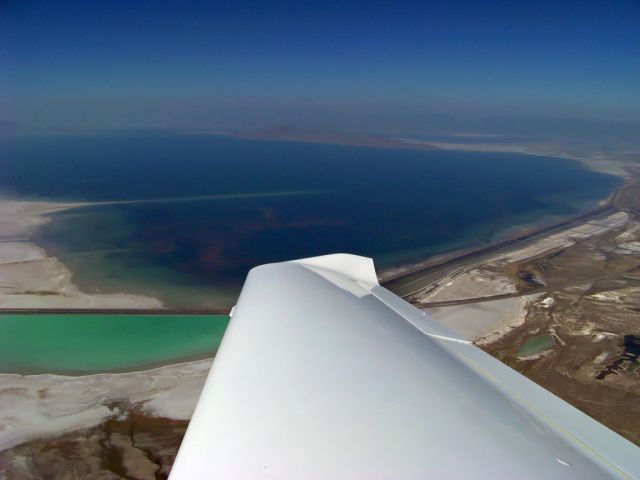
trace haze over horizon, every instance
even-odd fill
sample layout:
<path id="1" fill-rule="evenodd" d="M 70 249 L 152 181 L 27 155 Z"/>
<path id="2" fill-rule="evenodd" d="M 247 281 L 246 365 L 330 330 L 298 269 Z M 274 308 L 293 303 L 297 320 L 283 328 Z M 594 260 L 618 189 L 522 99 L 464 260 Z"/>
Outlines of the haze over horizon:
<path id="1" fill-rule="evenodd" d="M 0 109 L 5 127 L 38 132 L 94 131 L 134 128 L 223 129 L 253 129 L 285 124 L 303 128 L 407 132 L 424 130 L 428 126 L 476 131 L 486 118 L 498 118 L 574 118 L 586 124 L 605 122 L 640 122 L 640 3 L 633 1 L 574 1 L 558 2 L 366 2 L 314 3 L 258 2 L 235 4 L 188 2 L 122 2 L 116 10 L 110 2 L 5 2 L 0 9 Z"/>

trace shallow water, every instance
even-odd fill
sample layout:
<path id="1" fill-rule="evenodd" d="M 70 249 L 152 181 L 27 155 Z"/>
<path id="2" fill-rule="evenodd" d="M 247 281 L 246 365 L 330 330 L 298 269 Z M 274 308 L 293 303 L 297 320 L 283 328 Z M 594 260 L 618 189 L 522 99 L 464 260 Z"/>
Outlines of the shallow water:
<path id="1" fill-rule="evenodd" d="M 555 344 L 554 338 L 550 335 L 546 334 L 542 334 L 544 335 L 539 335 L 528 338 L 522 347 L 518 350 L 518 356 L 525 357 L 537 355 L 553 347 Z"/>
<path id="2" fill-rule="evenodd" d="M 229 320 L 226 315 L 182 315 L 164 314 L 160 315 L 62 314 L 0 314 L 0 373 L 60 373 L 77 374 L 134 369 L 215 355 Z"/>

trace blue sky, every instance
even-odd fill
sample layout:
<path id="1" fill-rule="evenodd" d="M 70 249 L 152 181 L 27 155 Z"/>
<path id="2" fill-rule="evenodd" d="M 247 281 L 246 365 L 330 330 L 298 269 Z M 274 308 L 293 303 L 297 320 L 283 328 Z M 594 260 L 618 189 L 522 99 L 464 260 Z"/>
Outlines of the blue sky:
<path id="1" fill-rule="evenodd" d="M 426 115 L 441 114 L 463 117 L 505 115 L 570 117 L 640 122 L 640 2 L 629 0 L 502 1 L 332 2 L 45 1 L 13 0 L 0 5 L 0 100 L 1 116 L 26 128 L 62 130 L 143 127 L 235 129 L 264 127 L 276 124 L 367 129 L 418 128 Z"/>

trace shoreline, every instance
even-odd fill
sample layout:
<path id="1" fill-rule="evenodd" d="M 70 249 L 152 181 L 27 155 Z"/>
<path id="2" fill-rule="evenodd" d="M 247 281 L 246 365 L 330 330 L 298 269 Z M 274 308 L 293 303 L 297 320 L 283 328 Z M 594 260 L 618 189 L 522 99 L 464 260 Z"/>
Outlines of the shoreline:
<path id="1" fill-rule="evenodd" d="M 543 238 L 559 231 L 565 230 L 592 220 L 608 216 L 620 210 L 616 205 L 617 199 L 628 189 L 636 188 L 639 183 L 630 173 L 624 177 L 625 183 L 611 192 L 607 198 L 600 201 L 598 206 L 590 210 L 548 224 L 525 226 L 517 233 L 488 244 L 458 249 L 446 252 L 429 257 L 424 260 L 404 263 L 382 269 L 377 275 L 381 285 L 394 291 L 401 291 L 402 287 L 412 276 L 427 275 L 444 268 L 452 268 L 456 263 L 463 262 L 471 264 L 478 261 L 482 256 L 498 253 L 502 250 L 507 250 L 516 248 L 522 244 Z M 406 292 L 399 296 L 407 297 L 413 292 Z"/>
<path id="2" fill-rule="evenodd" d="M 625 179 L 629 179 L 629 173 L 626 168 L 627 164 L 618 160 L 613 160 L 602 154 L 582 151 L 568 152 L 576 146 L 547 144 L 543 142 L 537 143 L 467 143 L 434 141 L 428 143 L 444 151 L 478 152 L 493 153 L 510 153 L 577 161 L 582 163 L 584 167 L 596 172 L 607 174 Z M 405 138 L 404 142 L 420 144 L 425 141 Z"/>
<path id="3" fill-rule="evenodd" d="M 540 308 L 544 311 L 554 308 L 555 300 L 551 292 L 555 292 L 561 285 L 555 284 L 550 287 L 544 279 L 545 270 L 530 270 L 528 266 L 557 256 L 561 257 L 564 252 L 578 249 L 605 236 L 629 229 L 633 232 L 636 215 L 621 209 L 615 209 L 605 217 L 599 216 L 573 224 L 558 231 L 548 232 L 533 239 L 470 257 L 464 254 L 461 258 L 451 260 L 447 266 L 421 270 L 419 278 L 409 278 L 409 288 L 399 292 L 397 286 L 394 293 L 402 295 L 405 300 L 428 314 L 433 318 L 482 348 L 490 348 L 515 329 L 522 327 L 526 329 L 525 320 L 532 309 Z M 565 283 L 568 289 L 592 288 L 595 280 L 578 276 Z M 619 250 L 623 255 L 634 251 L 635 243 L 628 250 Z M 571 269 L 565 274 L 571 278 Z"/>
<path id="4" fill-rule="evenodd" d="M 0 197 L 0 213 L 4 216 L 0 224 L 4 227 L 0 236 L 0 276 L 19 278 L 12 286 L 0 286 L 0 313 L 84 313 L 107 314 L 111 313 L 188 314 L 228 314 L 229 308 L 168 308 L 158 299 L 142 295 L 125 293 L 86 293 L 72 282 L 73 274 L 59 259 L 47 255 L 44 249 L 31 241 L 31 236 L 36 229 L 50 221 L 49 214 L 70 209 L 113 203 L 109 202 L 64 202 L 25 200 L 14 198 Z M 616 211 L 614 204 L 617 197 L 626 189 L 637 184 L 628 171 L 624 178 L 626 183 L 615 190 L 595 208 L 554 222 L 540 225 L 523 224 L 517 233 L 487 244 L 456 249 L 430 256 L 423 260 L 402 262 L 396 265 L 382 268 L 377 276 L 381 284 L 404 298 L 414 292 L 405 287 L 412 282 L 422 283 L 421 277 L 427 275 L 432 276 L 441 271 L 443 276 L 458 264 L 476 262 L 483 256 L 497 253 L 577 225 L 594 218 L 603 217 Z M 47 284 L 42 277 L 56 278 L 57 282 Z M 149 201 L 175 201 L 171 199 L 152 199 Z"/>
<path id="5" fill-rule="evenodd" d="M 307 191 L 290 190 L 281 192 L 259 192 L 251 194 L 234 194 L 195 196 L 180 198 L 158 198 L 88 202 L 80 200 L 73 202 L 42 201 L 35 198 L 22 198 L 0 197 L 0 214 L 6 217 L 9 209 L 9 222 L 17 223 L 22 229 L 20 235 L 15 234 L 15 225 L 10 228 L 8 236 L 5 228 L 0 229 L 0 276 L 19 278 L 10 288 L 0 286 L 0 312 L 13 313 L 93 313 L 128 312 L 132 310 L 150 313 L 159 313 L 167 308 L 161 299 L 139 294 L 129 294 L 125 291 L 106 294 L 82 292 L 82 285 L 73 284 L 74 273 L 60 259 L 47 255 L 46 251 L 30 239 L 35 229 L 50 221 L 49 214 L 64 210 L 91 206 L 205 200 L 253 196 L 325 194 L 325 190 Z M 516 233 L 503 232 L 508 237 L 486 244 L 446 250 L 435 255 L 410 257 L 381 268 L 378 275 L 382 285 L 392 288 L 408 276 L 432 270 L 466 258 L 470 260 L 494 249 L 505 248 L 567 226 L 589 216 L 608 213 L 604 205 L 587 212 L 542 225 L 537 225 L 534 220 L 519 225 Z M 444 150 L 509 152 L 530 155 L 554 156 L 580 162 L 584 168 L 602 172 L 607 169 L 599 168 L 590 159 L 555 150 L 551 151 L 549 146 L 482 144 L 449 143 L 440 147 Z M 225 308 L 188 308 L 168 308 L 172 313 L 196 314 L 227 313 Z M 615 161 L 607 172 L 629 180 L 629 172 L 621 169 Z M 420 140 L 404 139 L 393 139 L 398 143 L 415 148 L 422 148 Z M 57 278 L 58 282 L 45 282 L 42 277 Z M 0 226 L 6 227 L 7 220 L 2 219 Z M 610 204 L 614 192 L 606 202 Z"/>
<path id="6" fill-rule="evenodd" d="M 62 370 L 52 369 L 45 372 L 37 371 L 24 371 L 0 372 L 0 385 L 4 376 L 15 376 L 23 378 L 32 378 L 46 376 L 60 377 L 62 379 L 69 379 L 104 375 L 113 376 L 113 380 L 117 380 L 118 376 L 130 374 L 142 374 L 167 367 L 177 367 L 197 362 L 208 361 L 212 361 L 217 352 L 217 348 L 213 355 L 210 353 L 187 355 L 175 358 L 170 361 L 165 361 L 159 360 L 136 365 L 131 367 L 113 368 L 106 370 Z M 0 386 L 0 396 L 2 394 Z"/>
<path id="7" fill-rule="evenodd" d="M 542 299 L 547 289 L 546 283 L 536 284 L 535 276 L 528 282 L 525 277 L 515 281 L 504 277 L 505 268 L 517 279 L 519 265 L 530 263 L 553 254 L 559 254 L 575 245 L 629 225 L 640 211 L 637 206 L 640 189 L 640 170 L 631 165 L 617 163 L 613 164 L 624 183 L 614 190 L 593 209 L 549 224 L 530 227 L 506 238 L 485 245 L 451 251 L 424 260 L 385 269 L 379 273 L 380 284 L 485 350 L 490 348 L 514 330 L 523 326 L 530 304 L 551 301 Z M 583 159 L 573 158 L 592 170 L 603 171 Z M 524 287 L 518 283 L 529 283 Z"/>
<path id="8" fill-rule="evenodd" d="M 615 211 L 614 205 L 621 192 L 640 183 L 640 174 L 626 163 L 605 158 L 601 155 L 573 154 L 561 148 L 548 149 L 544 144 L 496 144 L 474 143 L 432 142 L 406 138 L 398 138 L 398 140 L 411 144 L 429 143 L 444 151 L 500 153 L 512 153 L 576 161 L 585 168 L 594 172 L 606 174 L 620 178 L 624 183 L 615 189 L 605 198 L 598 202 L 598 206 L 584 212 L 562 218 L 550 223 L 540 224 L 523 224 L 519 232 L 484 245 L 460 248 L 432 255 L 423 260 L 416 259 L 383 268 L 377 275 L 381 285 L 391 285 L 395 281 L 407 276 L 465 258 L 472 258 L 485 252 L 515 245 L 519 242 L 524 242 L 571 226 L 592 218 L 606 215 L 608 207 L 611 212 Z"/>
<path id="9" fill-rule="evenodd" d="M 32 311 L 42 308 L 49 309 L 108 309 L 112 308 L 129 309 L 163 309 L 164 305 L 157 298 L 123 292 L 110 294 L 95 293 L 91 294 L 85 292 L 73 282 L 73 272 L 56 257 L 49 256 L 45 250 L 33 242 L 31 238 L 37 229 L 50 221 L 49 215 L 53 213 L 93 205 L 88 202 L 59 202 L 26 200 L 3 197 L 0 202 L 0 278 L 5 279 L 0 287 L 0 313 L 19 310 Z"/>
<path id="10" fill-rule="evenodd" d="M 395 284 L 405 281 L 410 277 L 419 274 L 428 274 L 436 269 L 443 268 L 462 261 L 472 263 L 483 255 L 493 254 L 505 249 L 514 248 L 523 243 L 541 238 L 552 233 L 557 230 L 563 230 L 595 218 L 603 217 L 615 212 L 614 208 L 610 206 L 596 208 L 572 217 L 550 224 L 528 227 L 524 232 L 484 245 L 454 250 L 433 256 L 424 260 L 386 268 L 378 274 L 381 285 L 391 289 L 398 288 Z M 401 295 L 408 296 L 411 292 Z"/>

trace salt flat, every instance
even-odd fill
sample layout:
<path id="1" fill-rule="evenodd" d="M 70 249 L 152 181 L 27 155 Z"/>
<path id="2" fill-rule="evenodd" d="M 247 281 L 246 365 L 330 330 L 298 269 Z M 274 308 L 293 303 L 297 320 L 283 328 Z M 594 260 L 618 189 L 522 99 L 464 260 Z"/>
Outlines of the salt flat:
<path id="1" fill-rule="evenodd" d="M 196 361 L 169 365 L 145 371 L 111 374 L 98 374 L 81 376 L 0 374 L 0 451 L 33 439 L 60 434 L 77 429 L 95 426 L 107 419 L 127 414 L 113 405 L 123 402 L 130 408 L 147 415 L 178 420 L 189 420 L 211 365 L 212 358 Z"/>
<path id="2" fill-rule="evenodd" d="M 467 304 L 438 307 L 423 308 L 430 316 L 456 333 L 463 335 L 465 339 L 474 341 L 478 344 L 488 343 L 513 328 L 520 325 L 524 322 L 527 311 L 526 305 L 531 299 L 527 297 L 514 297 Z"/>

